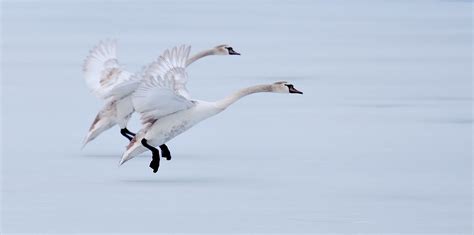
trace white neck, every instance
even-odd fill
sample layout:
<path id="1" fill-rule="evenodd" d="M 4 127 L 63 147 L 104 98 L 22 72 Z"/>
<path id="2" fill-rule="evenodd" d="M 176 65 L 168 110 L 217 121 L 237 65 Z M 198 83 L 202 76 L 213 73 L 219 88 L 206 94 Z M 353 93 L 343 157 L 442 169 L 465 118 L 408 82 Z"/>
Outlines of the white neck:
<path id="1" fill-rule="evenodd" d="M 217 108 L 224 110 L 225 109 L 235 102 L 242 98 L 246 96 L 254 93 L 265 92 L 272 92 L 273 90 L 272 85 L 255 85 L 257 86 L 253 86 L 239 90 L 236 92 L 221 100 L 215 102 Z"/>
<path id="2" fill-rule="evenodd" d="M 193 56 L 187 60 L 186 65 L 187 66 L 188 66 L 197 60 L 210 55 L 215 55 L 216 53 L 215 47 L 211 49 L 205 50 L 198 53 Z"/>

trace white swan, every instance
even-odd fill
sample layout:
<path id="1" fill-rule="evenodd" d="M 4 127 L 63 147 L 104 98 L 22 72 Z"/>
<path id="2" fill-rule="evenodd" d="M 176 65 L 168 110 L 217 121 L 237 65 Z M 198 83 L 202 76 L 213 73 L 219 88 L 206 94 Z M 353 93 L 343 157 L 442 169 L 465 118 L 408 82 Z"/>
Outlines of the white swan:
<path id="1" fill-rule="evenodd" d="M 219 113 L 238 100 L 243 97 L 258 92 L 290 93 L 303 94 L 292 86 L 294 85 L 283 82 L 277 82 L 272 84 L 251 86 L 240 90 L 229 96 L 217 102 L 209 102 L 190 99 L 184 83 L 187 79 L 186 67 L 187 55 L 185 50 L 174 48 L 171 52 L 167 50 L 159 59 L 148 67 L 145 71 L 145 78 L 138 88 L 132 96 L 132 101 L 137 112 L 141 113 L 141 118 L 143 127 L 132 140 L 127 147 L 120 161 L 120 165 L 148 149 L 152 151 L 152 161 L 150 165 L 154 173 L 158 170 L 160 158 L 158 149 L 152 146 L 160 146 L 163 156 L 169 160 L 171 159 L 171 155 L 165 143 L 187 130 L 201 121 Z"/>
<path id="2" fill-rule="evenodd" d="M 121 134 L 130 140 L 135 134 L 131 132 L 126 128 L 129 120 L 134 110 L 130 96 L 140 83 L 142 78 L 139 74 L 133 74 L 122 69 L 118 62 L 116 52 L 116 40 L 107 40 L 100 43 L 91 50 L 84 63 L 83 69 L 85 74 L 85 82 L 95 95 L 107 102 L 99 112 L 90 127 L 88 133 L 83 142 L 83 147 L 89 142 L 96 138 L 101 133 L 117 124 L 119 125 Z M 220 45 L 213 48 L 198 53 L 186 61 L 186 67 L 197 60 L 210 55 L 241 55 L 234 51 L 233 48 L 227 45 Z M 190 47 L 186 47 L 187 53 L 190 51 Z"/>

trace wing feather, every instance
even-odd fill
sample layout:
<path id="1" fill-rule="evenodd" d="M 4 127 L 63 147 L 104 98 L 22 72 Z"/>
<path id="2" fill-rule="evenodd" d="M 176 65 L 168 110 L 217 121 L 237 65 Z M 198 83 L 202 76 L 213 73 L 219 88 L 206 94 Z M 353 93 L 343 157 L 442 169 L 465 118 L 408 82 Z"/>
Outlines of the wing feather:
<path id="1" fill-rule="evenodd" d="M 106 40 L 101 42 L 92 49 L 84 62 L 83 68 L 86 84 L 93 93 L 100 98 L 106 99 L 111 96 L 123 96 L 132 92 L 139 85 L 139 79 L 131 73 L 122 69 L 119 64 L 117 57 L 116 48 L 117 43 L 116 40 Z"/>
<path id="2" fill-rule="evenodd" d="M 186 89 L 187 78 L 187 74 L 185 70 L 187 60 L 189 56 L 190 46 L 175 47 L 170 50 L 166 50 L 160 57 L 144 69 L 142 73 L 143 80 L 133 94 L 132 99 L 135 109 L 141 116 L 142 123 L 148 123 L 167 115 L 192 107 L 195 104 L 189 99 L 189 95 Z"/>

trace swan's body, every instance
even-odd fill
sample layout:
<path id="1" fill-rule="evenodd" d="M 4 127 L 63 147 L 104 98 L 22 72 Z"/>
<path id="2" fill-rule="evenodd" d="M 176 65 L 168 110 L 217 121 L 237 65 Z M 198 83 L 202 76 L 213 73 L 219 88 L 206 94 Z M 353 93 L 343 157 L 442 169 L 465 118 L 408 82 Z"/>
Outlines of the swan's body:
<path id="1" fill-rule="evenodd" d="M 154 63 L 148 67 L 145 73 L 146 78 L 132 96 L 132 101 L 137 112 L 141 113 L 141 118 L 144 126 L 131 141 L 122 157 L 120 164 L 122 164 L 148 149 L 152 151 L 153 155 L 153 159 L 150 165 L 156 173 L 159 166 L 159 151 L 152 146 L 160 146 L 202 121 L 219 113 L 241 98 L 254 93 L 263 92 L 286 93 L 302 93 L 294 89 L 293 85 L 283 82 L 279 82 L 271 84 L 254 86 L 242 89 L 219 101 L 213 102 L 200 101 L 191 99 L 183 81 L 187 81 L 187 75 L 185 71 L 187 56 L 181 49 L 174 48 L 171 52 L 167 51 Z"/>
<path id="2" fill-rule="evenodd" d="M 137 88 L 143 78 L 141 74 L 133 74 L 120 68 L 116 54 L 116 41 L 106 41 L 101 43 L 92 49 L 84 64 L 84 70 L 86 83 L 93 92 L 100 98 L 106 100 L 106 103 L 96 116 L 83 143 L 83 147 L 103 132 L 118 124 L 122 134 L 131 140 L 134 134 L 127 129 L 128 122 L 135 110 L 132 104 L 132 99 L 131 95 Z M 221 45 L 198 53 L 186 61 L 186 67 L 197 60 L 210 55 L 240 55 L 231 48 L 226 45 Z M 190 51 L 190 47 L 186 47 L 187 53 Z"/>
<path id="3" fill-rule="evenodd" d="M 89 142 L 96 138 L 100 134 L 116 125 L 118 125 L 121 129 L 125 129 L 129 120 L 133 114 L 134 110 L 131 100 L 131 96 L 129 95 L 124 97 L 117 100 L 112 100 L 107 102 L 104 106 L 99 112 L 93 122 L 86 137 L 84 142 L 83 147 Z"/>
<path id="4" fill-rule="evenodd" d="M 206 119 L 222 111 L 216 107 L 214 103 L 202 101 L 194 101 L 194 106 L 188 109 L 174 113 L 157 120 L 151 124 L 145 125 L 144 127 L 130 143 L 126 151 L 123 156 L 120 165 L 141 153 L 142 153 L 148 150 L 141 143 L 141 139 L 147 139 L 149 144 L 153 146 L 159 146 L 165 144 L 170 140 L 189 129 L 201 121 Z"/>

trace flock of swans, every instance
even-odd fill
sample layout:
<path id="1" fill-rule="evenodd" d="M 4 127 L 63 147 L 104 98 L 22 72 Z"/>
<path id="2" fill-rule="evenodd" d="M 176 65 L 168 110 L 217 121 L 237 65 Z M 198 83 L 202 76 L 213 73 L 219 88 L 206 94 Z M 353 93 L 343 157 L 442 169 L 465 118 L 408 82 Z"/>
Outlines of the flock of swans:
<path id="1" fill-rule="evenodd" d="M 84 63 L 83 69 L 87 85 L 94 94 L 105 101 L 104 107 L 100 110 L 92 124 L 84 141 L 83 147 L 103 132 L 116 125 L 120 126 L 120 133 L 130 141 L 120 161 L 120 165 L 149 149 L 152 153 L 152 159 L 150 166 L 155 174 L 158 170 L 160 162 L 160 149 L 163 158 L 171 161 L 171 154 L 165 143 L 202 121 L 221 112 L 241 98 L 254 93 L 265 92 L 296 94 L 303 94 L 291 84 L 282 81 L 271 84 L 258 85 L 241 89 L 225 98 L 214 102 L 210 102 L 192 99 L 186 88 L 188 77 L 185 68 L 197 60 L 212 55 L 241 55 L 227 45 L 220 45 L 198 53 L 190 57 L 191 47 L 184 45 L 167 50 L 154 61 L 143 68 L 141 72 L 134 74 L 121 68 L 118 61 L 116 51 L 116 40 L 107 40 L 101 42 L 91 50 Z M 141 115 L 142 128 L 136 134 L 126 129 L 131 116 L 135 111 Z M 155 146 L 160 147 L 159 151 Z"/>

